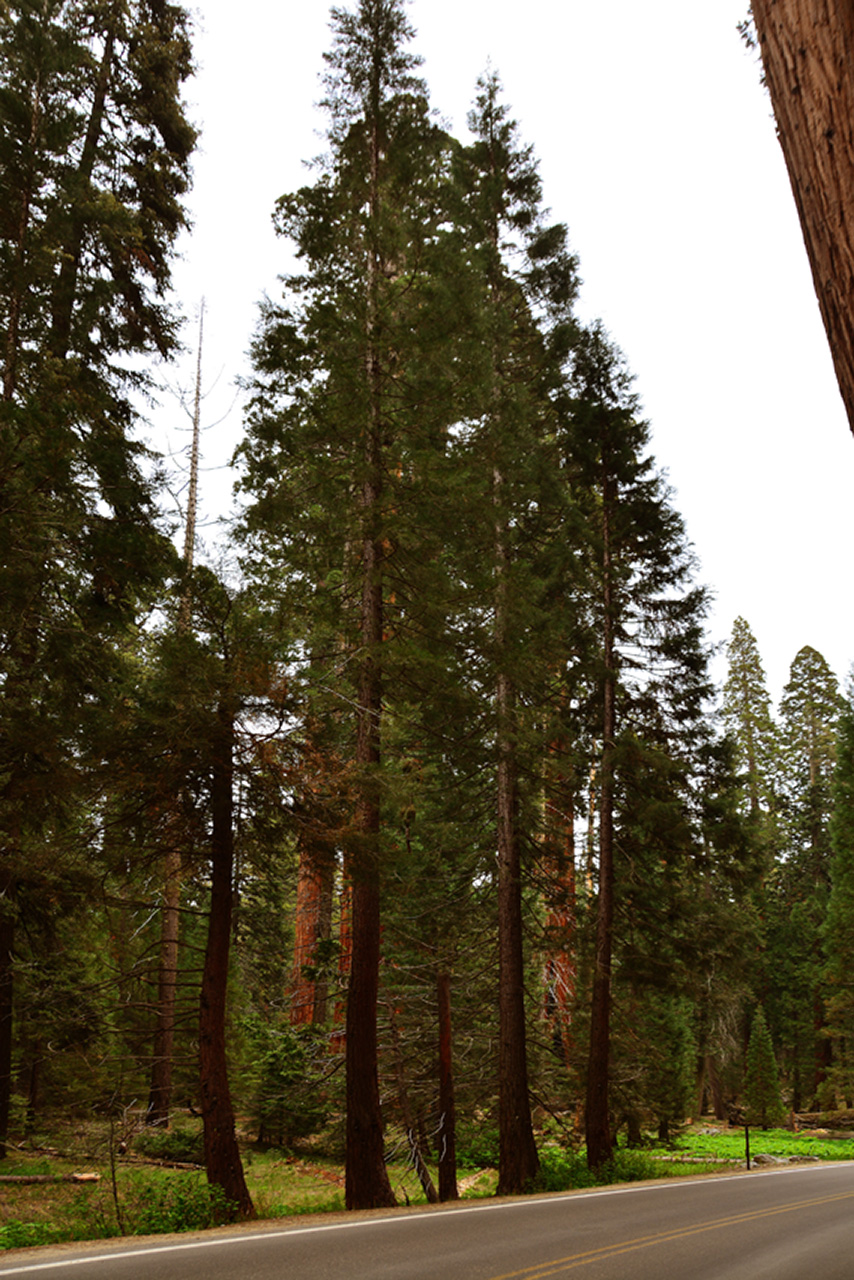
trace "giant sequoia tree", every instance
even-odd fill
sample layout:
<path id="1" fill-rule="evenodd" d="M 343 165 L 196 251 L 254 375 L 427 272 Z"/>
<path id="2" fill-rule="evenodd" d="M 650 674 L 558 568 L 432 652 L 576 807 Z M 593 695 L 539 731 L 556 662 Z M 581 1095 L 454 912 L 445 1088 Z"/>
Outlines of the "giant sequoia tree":
<path id="1" fill-rule="evenodd" d="M 854 317 L 850 303 L 854 283 L 854 13 L 846 0 L 751 0 L 765 74 L 813 276 L 813 280 L 849 422 L 854 432 Z"/>

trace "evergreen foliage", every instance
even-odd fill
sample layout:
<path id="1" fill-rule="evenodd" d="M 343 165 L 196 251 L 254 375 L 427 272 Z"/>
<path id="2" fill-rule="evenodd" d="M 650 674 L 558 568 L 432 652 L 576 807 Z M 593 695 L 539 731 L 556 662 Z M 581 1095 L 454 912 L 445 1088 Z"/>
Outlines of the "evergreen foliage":
<path id="1" fill-rule="evenodd" d="M 166 356 L 175 346 L 175 319 L 165 300 L 175 239 L 184 222 L 182 205 L 196 133 L 186 119 L 179 92 L 191 69 L 187 16 L 181 7 L 139 0 L 127 5 L 84 4 L 74 0 L 12 0 L 0 13 L 0 318 L 3 369 L 0 432 L 0 643 L 3 679 L 0 689 L 0 889 L 4 902 L 0 947 L 0 1147 L 6 1131 L 11 1065 L 12 960 L 20 900 L 40 862 L 55 863 L 58 841 L 71 837 L 89 768 L 98 760 L 137 619 L 149 606 L 176 558 L 159 524 L 144 451 L 135 440 L 134 395 L 150 381 L 140 363 L 155 352 Z"/>
<path id="2" fill-rule="evenodd" d="M 533 148 L 522 142 L 496 73 L 478 80 L 466 139 L 454 138 L 432 112 L 404 0 L 361 0 L 333 11 L 323 84 L 328 146 L 306 185 L 276 202 L 275 225 L 298 264 L 259 313 L 244 439 L 236 453 L 246 507 L 233 537 L 240 573 L 181 565 L 164 531 L 152 461 L 137 442 L 139 396 L 152 390 L 151 361 L 174 352 L 177 329 L 167 290 L 195 135 L 180 98 L 193 59 L 185 10 L 161 0 L 9 0 L 0 11 L 0 360 L 0 1142 L 14 1120 L 30 1133 L 51 1108 L 108 1114 L 132 1142 L 154 1058 L 174 1058 L 173 1102 L 154 1117 L 164 1130 L 184 1103 L 202 1114 L 210 1193 L 151 1207 L 152 1224 L 251 1215 L 234 1116 L 247 1116 L 258 1142 L 291 1148 L 310 1138 L 344 1148 L 349 1207 L 394 1204 L 386 1163 L 393 1145 L 405 1146 L 428 1199 L 457 1197 L 457 1162 L 498 1163 L 499 1191 L 583 1183 L 646 1167 L 613 1155 L 620 1126 L 632 1145 L 672 1138 L 688 1114 L 742 1100 L 757 1123 L 770 1124 L 782 1109 L 771 1037 L 793 1108 L 852 1094 L 849 894 L 854 715 L 820 653 L 800 650 L 775 724 L 757 644 L 744 618 L 734 624 L 719 724 L 713 714 L 704 624 L 708 601 L 623 357 L 601 325 L 577 320 L 578 266 L 565 225 L 549 218 Z M 165 865 L 180 882 L 174 1042 L 155 1041 Z M 534 1124 L 546 1117 L 587 1155 L 538 1157 Z M 167 1152 L 185 1139 L 158 1130 L 139 1144 Z M 747 1012 L 757 1004 L 746 1063 Z"/>
<path id="3" fill-rule="evenodd" d="M 745 1107 L 748 1123 L 760 1124 L 763 1129 L 768 1129 L 781 1119 L 784 1109 L 780 1092 L 778 1072 L 770 1032 L 767 1025 L 763 1009 L 758 1006 L 753 1017 L 747 1051 L 744 1087 L 745 1091 Z"/>

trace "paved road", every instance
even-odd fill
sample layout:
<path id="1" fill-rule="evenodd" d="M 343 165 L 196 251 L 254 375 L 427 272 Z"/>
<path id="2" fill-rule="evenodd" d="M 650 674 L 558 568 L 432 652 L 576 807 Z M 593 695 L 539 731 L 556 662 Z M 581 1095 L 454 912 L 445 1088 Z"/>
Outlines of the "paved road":
<path id="1" fill-rule="evenodd" d="M 533 1280 L 569 1276 L 582 1280 L 806 1280 L 851 1280 L 854 1275 L 854 1164 L 808 1166 L 696 1181 L 638 1185 L 611 1190 L 373 1215 L 353 1215 L 322 1224 L 251 1227 L 196 1236 L 20 1251 L 0 1256 L 0 1277 L 33 1275 L 32 1280 L 280 1280 Z"/>

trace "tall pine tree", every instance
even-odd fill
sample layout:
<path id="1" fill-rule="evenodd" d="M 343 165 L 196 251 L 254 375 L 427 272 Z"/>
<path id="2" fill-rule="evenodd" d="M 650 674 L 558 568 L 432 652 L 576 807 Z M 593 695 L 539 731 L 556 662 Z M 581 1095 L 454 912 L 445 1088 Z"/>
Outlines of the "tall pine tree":
<path id="1" fill-rule="evenodd" d="M 0 985 L 8 1008 L 16 889 L 43 831 L 68 797 L 96 734 L 92 719 L 108 705 L 119 639 L 172 561 L 170 544 L 159 532 L 141 449 L 134 439 L 134 390 L 146 382 L 142 361 L 153 353 L 166 354 L 175 346 L 176 321 L 165 301 L 174 241 L 185 220 L 182 205 L 195 136 L 179 96 L 192 65 L 186 13 L 181 7 L 152 0 L 90 5 L 74 0 L 13 0 L 0 14 L 0 315 L 3 369 L 0 411 L 0 643 L 4 681 L 0 695 L 0 879 L 4 901 Z M 7 1101 L 10 1018 L 0 1012 L 0 1130 Z"/>
<path id="2" fill-rule="evenodd" d="M 247 517 L 248 535 L 270 571 L 273 595 L 290 607 L 290 636 L 308 688 L 326 685 L 332 672 L 346 672 L 352 716 L 347 784 L 352 808 L 339 835 L 351 894 L 352 920 L 346 1039 L 347 1077 L 347 1204 L 361 1209 L 394 1203 L 385 1168 L 377 1070 L 377 1024 L 384 797 L 382 746 L 386 704 L 406 630 L 419 566 L 433 563 L 423 516 L 432 492 L 429 471 L 442 456 L 449 414 L 442 390 L 451 375 L 443 363 L 449 333 L 458 330 L 437 265 L 448 241 L 441 193 L 447 162 L 447 139 L 429 117 L 425 87 L 415 74 L 418 59 L 406 49 L 412 34 L 401 0 L 361 0 L 355 11 L 332 10 L 333 41 L 326 78 L 330 152 L 317 183 L 279 201 L 277 227 L 294 241 L 306 269 L 289 281 L 285 305 L 267 308 L 254 349 L 257 383 L 245 446 L 246 487 L 255 497 Z"/>

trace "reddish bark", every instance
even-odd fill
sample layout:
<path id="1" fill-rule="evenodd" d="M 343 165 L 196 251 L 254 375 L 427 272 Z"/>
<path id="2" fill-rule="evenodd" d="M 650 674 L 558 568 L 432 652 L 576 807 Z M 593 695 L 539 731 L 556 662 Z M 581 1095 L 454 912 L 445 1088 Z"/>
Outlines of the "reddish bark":
<path id="1" fill-rule="evenodd" d="M 331 911 L 332 877 L 332 864 L 329 852 L 316 846 L 310 833 L 303 833 L 299 843 L 299 863 L 295 917 L 295 934 L 290 1015 L 292 1025 L 312 1025 L 325 1019 L 326 984 L 307 970 L 316 964 L 317 943 L 328 937 Z"/>
<path id="2" fill-rule="evenodd" d="M 349 875 L 345 866 L 339 900 L 338 969 L 339 992 L 348 987 L 352 963 L 352 890 Z M 330 1038 L 330 1047 L 333 1052 L 343 1053 L 345 1049 L 346 1033 L 347 1001 L 340 994 L 336 1000 L 333 1015 L 333 1028 Z"/>
<path id="3" fill-rule="evenodd" d="M 206 1168 L 209 1184 L 221 1186 L 237 1217 L 254 1217 L 254 1208 L 246 1185 L 236 1138 L 234 1116 L 229 1087 L 225 1040 L 226 1000 L 231 934 L 233 887 L 233 718 L 225 707 L 220 707 L 212 777 L 212 877 L 208 935 L 203 972 L 200 1006 L 200 1084 Z"/>
<path id="4" fill-rule="evenodd" d="M 854 289 L 854 11 L 849 0 L 751 0 L 765 73 L 818 299 L 850 428 L 854 431 L 854 312 L 850 303 Z"/>
<path id="5" fill-rule="evenodd" d="M 576 888 L 574 830 L 574 809 L 571 784 L 560 768 L 559 762 L 565 754 L 565 744 L 557 743 L 552 747 L 550 764 L 558 763 L 558 770 L 547 786 L 547 807 L 544 869 L 548 886 L 546 894 L 546 935 L 549 945 L 545 979 L 545 1018 L 550 1028 L 554 1047 L 559 1050 L 567 1065 L 571 1065 L 572 1043 L 571 1024 L 577 985 L 576 934 Z"/>

